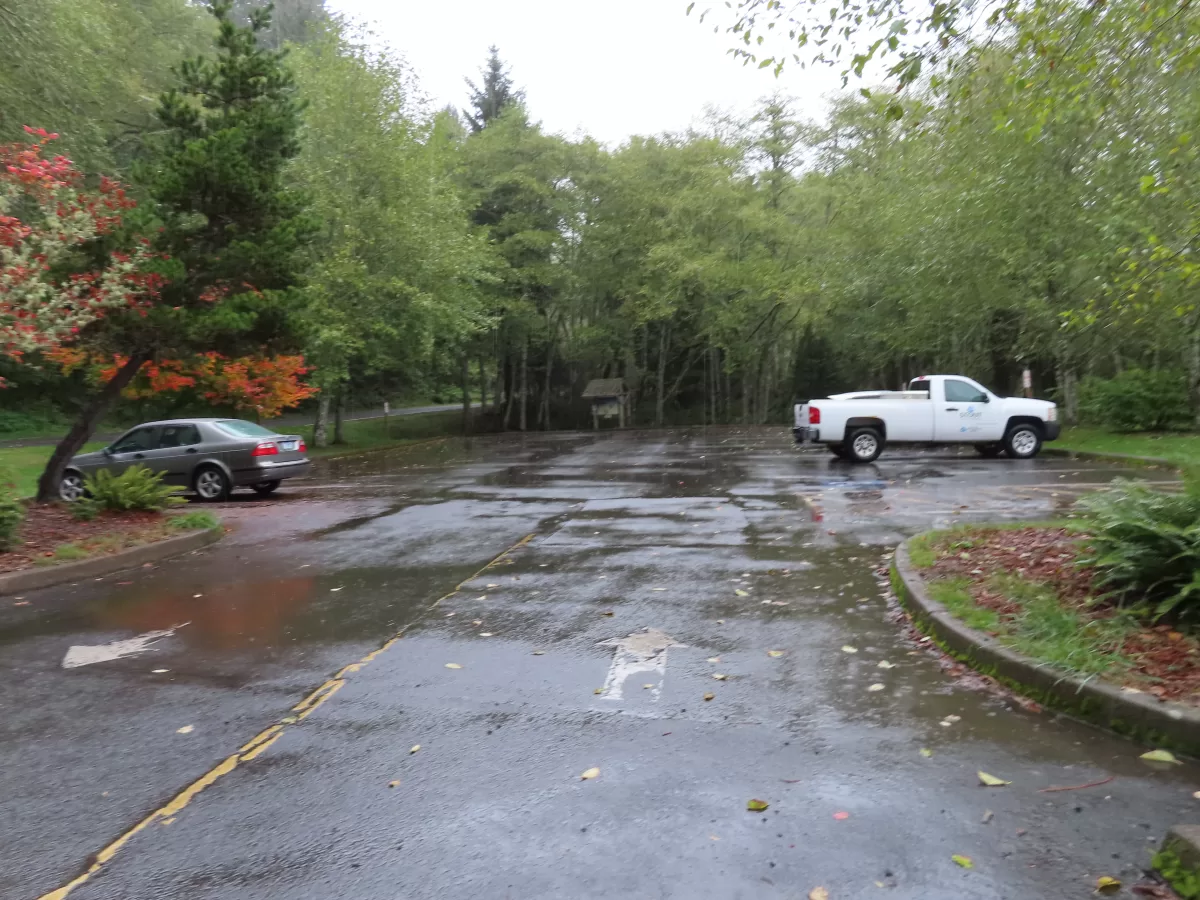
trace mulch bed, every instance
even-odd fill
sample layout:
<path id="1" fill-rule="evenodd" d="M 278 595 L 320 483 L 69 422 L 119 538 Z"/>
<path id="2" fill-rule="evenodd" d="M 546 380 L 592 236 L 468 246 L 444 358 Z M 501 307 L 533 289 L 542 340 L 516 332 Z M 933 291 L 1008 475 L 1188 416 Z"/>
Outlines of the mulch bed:
<path id="1" fill-rule="evenodd" d="M 77 521 L 65 506 L 58 504 L 31 504 L 21 528 L 17 543 L 11 551 L 0 553 L 0 573 L 12 572 L 37 565 L 56 564 L 54 550 L 64 544 L 72 544 L 88 552 L 89 556 L 111 554 L 130 547 L 161 539 L 171 535 L 164 514 L 150 512 L 102 513 L 90 522 Z"/>
<path id="2" fill-rule="evenodd" d="M 935 565 L 924 574 L 934 579 L 959 578 L 968 580 L 968 591 L 975 603 L 998 613 L 1003 620 L 1020 614 L 1020 605 L 992 589 L 987 583 L 995 573 L 1009 573 L 1050 586 L 1061 602 L 1085 618 L 1097 620 L 1111 617 L 1116 610 L 1109 604 L 1095 601 L 1094 570 L 1075 564 L 1087 540 L 1062 528 L 1028 528 L 1009 530 L 972 530 L 963 535 L 946 536 L 934 542 Z M 1122 650 L 1134 663 L 1123 684 L 1158 697 L 1200 705 L 1200 639 L 1169 625 L 1148 623 L 1126 640 Z M 965 538 L 971 541 L 970 548 L 960 549 L 951 545 Z"/>

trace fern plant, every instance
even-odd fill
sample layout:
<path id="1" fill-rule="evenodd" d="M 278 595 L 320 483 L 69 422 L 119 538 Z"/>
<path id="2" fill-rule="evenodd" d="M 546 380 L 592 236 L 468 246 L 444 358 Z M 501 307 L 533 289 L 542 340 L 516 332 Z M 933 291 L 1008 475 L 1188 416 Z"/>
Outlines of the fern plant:
<path id="1" fill-rule="evenodd" d="M 17 490 L 10 478 L 5 475 L 0 477 L 0 552 L 9 551 L 16 543 L 20 527 L 25 517 L 26 507 L 19 497 Z"/>
<path id="2" fill-rule="evenodd" d="M 180 495 L 182 489 L 161 483 L 163 473 L 156 473 L 144 466 L 135 465 L 116 475 L 107 470 L 101 470 L 85 479 L 85 497 L 71 506 L 76 517 L 86 521 L 92 519 L 102 511 L 124 512 L 139 511 L 160 512 L 168 508 L 186 502 Z"/>
<path id="3" fill-rule="evenodd" d="M 1079 527 L 1090 535 L 1091 550 L 1079 562 L 1096 568 L 1098 585 L 1105 590 L 1104 598 L 1123 606 L 1147 604 L 1157 619 L 1166 616 L 1183 619 L 1200 617 L 1200 491 L 1194 483 L 1183 493 L 1166 493 L 1129 482 L 1117 481 L 1111 490 L 1087 496 L 1078 503 L 1082 514 Z"/>

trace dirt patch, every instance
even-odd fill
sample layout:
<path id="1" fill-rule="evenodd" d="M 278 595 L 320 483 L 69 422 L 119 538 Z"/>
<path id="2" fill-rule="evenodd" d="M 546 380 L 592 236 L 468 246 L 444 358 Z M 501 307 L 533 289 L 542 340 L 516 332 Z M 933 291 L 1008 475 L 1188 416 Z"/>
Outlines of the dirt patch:
<path id="1" fill-rule="evenodd" d="M 1020 600 L 1004 594 L 996 587 L 995 576 L 1007 573 L 1050 588 L 1062 606 L 1076 612 L 1085 622 L 1112 619 L 1119 611 L 1111 604 L 1098 598 L 1094 585 L 1094 570 L 1078 562 L 1087 547 L 1087 537 L 1061 528 L 1030 527 L 1018 529 L 970 529 L 936 537 L 930 545 L 935 557 L 934 565 L 923 573 L 930 579 L 963 579 L 974 604 L 996 612 L 1002 623 L 1014 622 L 1025 611 Z M 1140 620 L 1121 644 L 1121 653 L 1131 664 L 1121 681 L 1124 686 L 1156 696 L 1200 706 L 1200 637 L 1170 625 Z"/>
<path id="2" fill-rule="evenodd" d="M 0 574 L 37 566 L 48 565 L 113 554 L 132 547 L 164 539 L 180 533 L 170 527 L 168 517 L 163 514 L 150 512 L 102 513 L 90 522 L 76 520 L 66 507 L 57 504 L 33 505 L 29 507 L 18 537 L 18 542 L 11 551 L 0 553 Z"/>

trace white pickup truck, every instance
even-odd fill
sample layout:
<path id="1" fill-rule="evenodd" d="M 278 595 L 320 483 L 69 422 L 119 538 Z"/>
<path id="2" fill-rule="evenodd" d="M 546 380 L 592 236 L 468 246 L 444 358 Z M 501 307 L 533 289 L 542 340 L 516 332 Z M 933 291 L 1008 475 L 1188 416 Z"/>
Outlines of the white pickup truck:
<path id="1" fill-rule="evenodd" d="M 914 378 L 905 391 L 865 391 L 832 395 L 828 398 L 795 405 L 795 442 L 824 443 L 837 457 L 856 462 L 870 462 L 877 458 L 887 444 L 971 443 L 982 456 L 994 457 L 1002 453 L 1023 460 L 1037 455 L 1044 441 L 1056 440 L 1060 432 L 1055 404 L 1045 401 L 997 396 L 968 377 L 957 375 L 936 375 Z"/>

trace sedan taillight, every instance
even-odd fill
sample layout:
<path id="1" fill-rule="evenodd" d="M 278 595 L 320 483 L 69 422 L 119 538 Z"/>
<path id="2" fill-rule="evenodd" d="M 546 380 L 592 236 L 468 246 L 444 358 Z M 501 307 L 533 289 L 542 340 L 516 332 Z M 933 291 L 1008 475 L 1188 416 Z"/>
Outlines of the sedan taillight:
<path id="1" fill-rule="evenodd" d="M 302 438 L 298 443 L 298 452 L 306 452 L 306 443 Z"/>
<path id="2" fill-rule="evenodd" d="M 274 456 L 279 454 L 279 450 L 276 444 L 272 442 L 261 443 L 256 446 L 252 452 L 252 457 L 259 457 Z"/>

